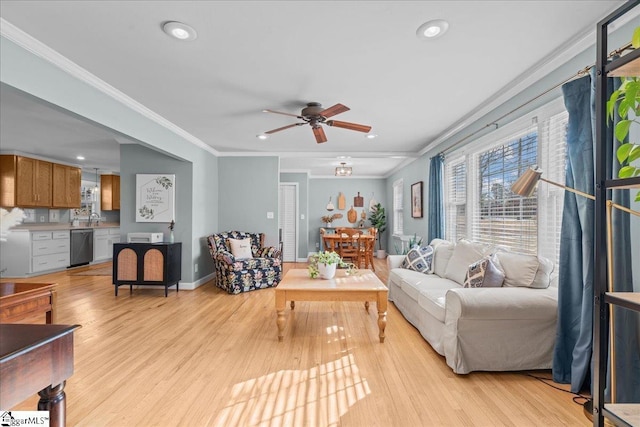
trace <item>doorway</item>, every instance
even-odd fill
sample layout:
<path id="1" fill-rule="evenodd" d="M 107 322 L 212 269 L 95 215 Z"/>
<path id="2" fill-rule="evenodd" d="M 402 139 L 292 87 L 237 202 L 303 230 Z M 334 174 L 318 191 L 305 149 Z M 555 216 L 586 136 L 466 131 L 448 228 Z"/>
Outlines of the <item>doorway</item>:
<path id="1" fill-rule="evenodd" d="M 295 262 L 297 259 L 298 235 L 297 217 L 298 205 L 298 183 L 281 183 L 279 186 L 279 227 L 281 231 L 281 237 L 283 245 L 283 262 Z"/>

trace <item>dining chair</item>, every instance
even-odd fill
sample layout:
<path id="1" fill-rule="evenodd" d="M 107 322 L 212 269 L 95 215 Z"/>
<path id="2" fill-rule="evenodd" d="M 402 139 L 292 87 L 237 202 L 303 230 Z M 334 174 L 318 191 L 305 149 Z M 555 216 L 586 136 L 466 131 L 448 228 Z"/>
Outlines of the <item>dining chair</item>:
<path id="1" fill-rule="evenodd" d="M 375 272 L 375 268 L 373 260 L 374 256 L 376 239 L 377 235 L 377 230 L 375 227 L 371 227 L 368 229 L 368 233 L 371 237 L 365 240 L 365 246 L 362 254 L 363 262 L 366 268 L 370 268 Z"/>
<path id="2" fill-rule="evenodd" d="M 363 240 L 359 238 L 362 233 L 361 230 L 350 228 L 344 228 L 340 234 L 341 238 L 339 240 L 340 250 L 340 254 L 343 259 L 348 258 L 359 267 L 359 262 L 361 258 L 361 251 Z"/>

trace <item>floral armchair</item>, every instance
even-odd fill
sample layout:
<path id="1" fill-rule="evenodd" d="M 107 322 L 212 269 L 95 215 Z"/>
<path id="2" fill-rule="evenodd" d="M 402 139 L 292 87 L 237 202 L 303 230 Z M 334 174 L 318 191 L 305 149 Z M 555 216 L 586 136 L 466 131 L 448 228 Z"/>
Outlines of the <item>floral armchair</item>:
<path id="1" fill-rule="evenodd" d="M 215 281 L 217 286 L 232 294 L 270 287 L 275 287 L 280 282 L 282 273 L 282 261 L 281 250 L 274 247 L 264 247 L 264 234 L 235 231 L 229 231 L 211 235 L 207 238 L 210 254 L 215 263 Z M 253 258 L 237 259 L 232 255 L 229 238 L 234 239 L 251 238 L 251 251 Z"/>

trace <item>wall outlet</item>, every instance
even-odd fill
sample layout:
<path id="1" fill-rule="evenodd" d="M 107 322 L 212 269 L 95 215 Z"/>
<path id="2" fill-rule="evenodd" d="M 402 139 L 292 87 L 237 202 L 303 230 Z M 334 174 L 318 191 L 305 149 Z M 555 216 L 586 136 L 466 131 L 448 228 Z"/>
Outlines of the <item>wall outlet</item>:
<path id="1" fill-rule="evenodd" d="M 319 249 L 319 242 L 315 242 L 315 245 L 316 249 Z"/>
<path id="2" fill-rule="evenodd" d="M 45 222 L 45 217 L 46 216 L 42 215 L 40 217 L 40 222 Z"/>
<path id="3" fill-rule="evenodd" d="M 274 219 L 274 212 L 267 212 L 267 219 Z"/>
<path id="4" fill-rule="evenodd" d="M 305 219 L 305 215 L 303 214 L 301 214 L 300 217 L 301 220 L 304 220 Z"/>
<path id="5" fill-rule="evenodd" d="M 58 209 L 50 209 L 49 212 L 49 222 L 59 222 L 60 220 L 60 213 Z"/>
<path id="6" fill-rule="evenodd" d="M 198 264 L 196 264 L 198 263 L 194 264 L 194 272 L 196 272 L 197 274 L 198 270 Z"/>

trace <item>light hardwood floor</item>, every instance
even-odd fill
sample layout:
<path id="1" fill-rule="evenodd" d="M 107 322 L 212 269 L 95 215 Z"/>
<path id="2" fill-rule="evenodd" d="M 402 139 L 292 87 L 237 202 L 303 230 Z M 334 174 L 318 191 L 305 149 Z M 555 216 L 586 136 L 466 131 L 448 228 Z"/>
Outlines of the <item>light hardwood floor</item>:
<path id="1" fill-rule="evenodd" d="M 590 426 L 581 406 L 572 401 L 572 395 L 552 388 L 522 373 L 484 373 L 456 375 L 390 302 L 385 344 L 379 343 L 376 309 L 367 314 L 360 302 L 298 302 L 293 312 L 288 309 L 284 341 L 278 343 L 273 288 L 230 296 L 209 282 L 193 291 L 171 291 L 166 299 L 161 289 L 139 288 L 131 296 L 125 286 L 115 298 L 110 276 L 78 276 L 75 270 L 46 275 L 19 281 L 58 282 L 58 323 L 83 325 L 75 334 L 75 373 L 66 384 L 68 426 L 443 426 Z M 38 399 L 36 395 L 12 409 L 35 410 Z M 377 273 L 385 284 L 388 273 L 384 261 L 376 260 Z M 534 375 L 550 377 L 550 371 L 535 371 Z M 305 264 L 291 264 L 284 268 L 306 268 Z"/>

